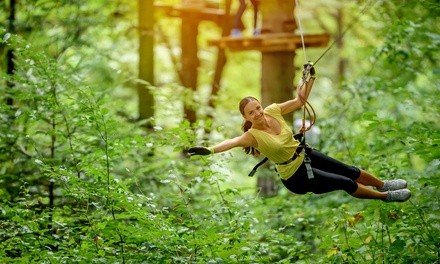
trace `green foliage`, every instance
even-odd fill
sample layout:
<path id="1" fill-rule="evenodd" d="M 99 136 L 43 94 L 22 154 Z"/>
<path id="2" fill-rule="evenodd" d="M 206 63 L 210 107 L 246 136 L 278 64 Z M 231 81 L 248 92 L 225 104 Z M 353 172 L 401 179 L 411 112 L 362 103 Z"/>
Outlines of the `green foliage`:
<path id="1" fill-rule="evenodd" d="M 255 192 L 232 186 L 225 174 L 235 178 L 244 177 L 249 164 L 231 154 L 206 157 L 183 157 L 185 149 L 204 140 L 196 128 L 204 124 L 190 124 L 175 117 L 149 131 L 142 128 L 142 124 L 127 118 L 126 99 L 112 96 L 120 82 L 117 75 L 109 76 L 110 67 L 102 64 L 113 60 L 96 54 L 82 45 L 81 53 L 71 52 L 69 58 L 41 52 L 38 44 L 1 30 L 2 48 L 14 49 L 16 68 L 13 75 L 4 75 L 0 87 L 0 100 L 13 99 L 13 105 L 0 104 L 0 184 L 0 263 L 434 263 L 438 262 L 440 243 L 439 147 L 438 58 L 438 22 L 432 12 L 439 9 L 436 1 L 424 1 L 427 6 L 408 1 L 389 1 L 373 14 L 381 15 L 387 26 L 376 30 L 384 36 L 366 65 L 359 63 L 353 74 L 366 75 L 344 85 L 337 92 L 337 99 L 328 98 L 327 117 L 319 120 L 322 131 L 322 149 L 338 158 L 361 166 L 384 178 L 402 177 L 408 180 L 413 196 L 409 202 L 402 204 L 388 204 L 378 201 L 356 200 L 344 193 L 296 196 L 283 189 L 277 197 L 262 198 Z M 160 103 L 158 119 L 164 119 L 177 112 L 176 102 L 184 91 L 172 83 L 154 90 Z M 232 127 L 241 122 L 228 116 L 223 124 L 212 127 L 218 137 L 234 135 Z M 66 9 L 58 19 L 75 19 L 67 15 L 76 3 L 65 1 Z M 39 0 L 36 15 L 56 3 Z M 90 8 L 100 6 L 99 0 L 79 3 Z M 236 95 L 222 94 L 224 100 Z M 55 39 L 62 39 L 67 35 L 61 34 Z M 201 102 L 193 100 L 195 107 Z"/>
<path id="2" fill-rule="evenodd" d="M 386 26 L 380 29 L 383 36 L 382 45 L 378 46 L 365 67 L 368 76 L 359 77 L 357 81 L 343 86 L 337 101 L 330 103 L 331 117 L 325 120 L 323 135 L 328 141 L 322 143 L 325 149 L 341 159 L 355 164 L 359 164 L 383 178 L 403 177 L 409 180 L 411 189 L 414 195 L 410 202 L 400 206 L 382 204 L 379 208 L 366 210 L 362 215 L 375 215 L 376 222 L 372 222 L 363 229 L 356 225 L 355 229 L 347 228 L 356 238 L 350 237 L 350 245 L 359 245 L 357 249 L 349 247 L 338 248 L 338 254 L 342 253 L 340 261 L 350 261 L 349 255 L 343 252 L 360 253 L 366 258 L 362 262 L 434 263 L 438 261 L 439 227 L 435 222 L 439 214 L 439 138 L 439 105 L 435 100 L 439 88 L 438 62 L 440 58 L 437 46 L 439 36 L 435 29 L 438 25 L 438 20 L 430 14 L 431 10 L 417 3 L 408 1 L 388 1 L 379 12 L 373 12 Z M 426 1 L 438 7 L 433 1 Z M 355 153 L 367 153 L 362 156 Z"/>

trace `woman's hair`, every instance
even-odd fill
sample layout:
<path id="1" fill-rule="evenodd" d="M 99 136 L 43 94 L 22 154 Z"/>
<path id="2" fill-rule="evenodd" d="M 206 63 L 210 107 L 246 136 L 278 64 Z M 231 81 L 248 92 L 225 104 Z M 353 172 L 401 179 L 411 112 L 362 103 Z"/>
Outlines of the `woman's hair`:
<path id="1" fill-rule="evenodd" d="M 256 101 L 259 102 L 257 99 L 251 96 L 246 96 L 248 97 L 245 97 L 240 101 L 239 106 L 240 113 L 244 116 L 245 115 L 244 110 L 244 109 L 248 103 L 252 101 Z M 246 154 L 250 154 L 254 156 L 258 156 L 260 153 L 258 150 L 252 147 L 246 147 L 244 148 L 243 148 Z M 245 132 L 249 130 L 252 126 L 252 124 L 250 121 L 246 120 L 243 123 L 242 128 L 243 132 Z"/>

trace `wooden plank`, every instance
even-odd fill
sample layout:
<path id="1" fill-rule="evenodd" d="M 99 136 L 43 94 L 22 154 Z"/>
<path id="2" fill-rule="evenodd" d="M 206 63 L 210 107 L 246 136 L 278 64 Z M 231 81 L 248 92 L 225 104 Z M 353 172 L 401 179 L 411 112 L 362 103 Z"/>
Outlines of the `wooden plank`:
<path id="1" fill-rule="evenodd" d="M 293 51 L 300 47 L 302 47 L 301 36 L 293 33 L 268 33 L 255 36 L 225 37 L 215 40 L 208 40 L 208 44 L 211 46 L 216 46 L 234 51 L 258 50 L 264 52 L 272 52 Z M 305 47 L 323 47 L 327 46 L 330 39 L 330 34 L 312 34 L 304 36 Z"/>
<path id="2" fill-rule="evenodd" d="M 202 7 L 196 6 L 189 6 L 181 5 L 173 6 L 156 4 L 155 6 L 157 10 L 162 11 L 169 17 L 188 17 L 196 18 L 202 21 L 211 21 L 215 23 L 220 25 L 226 16 L 225 10 L 217 8 Z M 229 15 L 229 19 L 232 21 L 235 15 Z"/>

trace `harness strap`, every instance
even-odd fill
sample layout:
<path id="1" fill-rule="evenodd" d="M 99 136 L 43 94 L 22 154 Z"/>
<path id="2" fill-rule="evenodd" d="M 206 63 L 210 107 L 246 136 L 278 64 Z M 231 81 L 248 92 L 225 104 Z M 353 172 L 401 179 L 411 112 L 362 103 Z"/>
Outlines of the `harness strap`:
<path id="1" fill-rule="evenodd" d="M 309 180 L 314 178 L 313 170 L 312 169 L 311 164 L 311 160 L 307 154 L 307 150 L 305 153 L 304 165 L 305 164 L 307 175 Z M 307 148 L 306 142 L 305 131 L 302 135 L 301 144 L 304 148 Z"/>
<path id="2" fill-rule="evenodd" d="M 259 167 L 264 164 L 264 163 L 268 161 L 268 158 L 266 157 L 256 165 L 254 167 L 250 173 L 247 175 L 250 177 L 254 176 L 254 175 Z"/>
<path id="3" fill-rule="evenodd" d="M 299 155 L 301 152 L 303 148 L 302 147 L 298 147 L 296 151 L 292 157 L 288 160 L 284 162 L 280 163 L 275 163 L 278 165 L 286 165 L 290 163 L 296 159 Z"/>

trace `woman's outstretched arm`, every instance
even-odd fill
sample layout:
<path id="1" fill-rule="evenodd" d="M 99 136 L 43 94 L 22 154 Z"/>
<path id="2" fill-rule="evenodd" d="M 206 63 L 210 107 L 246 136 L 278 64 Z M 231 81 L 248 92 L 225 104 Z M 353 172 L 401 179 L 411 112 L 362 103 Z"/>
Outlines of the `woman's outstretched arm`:
<path id="1" fill-rule="evenodd" d="M 236 147 L 257 147 L 256 141 L 254 137 L 249 133 L 251 132 L 246 132 L 241 135 L 237 137 L 225 140 L 209 148 L 203 147 L 193 147 L 188 150 L 188 154 L 192 156 L 193 155 L 207 155 L 217 153 L 224 152 Z"/>

